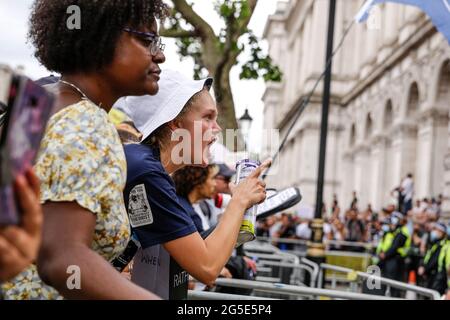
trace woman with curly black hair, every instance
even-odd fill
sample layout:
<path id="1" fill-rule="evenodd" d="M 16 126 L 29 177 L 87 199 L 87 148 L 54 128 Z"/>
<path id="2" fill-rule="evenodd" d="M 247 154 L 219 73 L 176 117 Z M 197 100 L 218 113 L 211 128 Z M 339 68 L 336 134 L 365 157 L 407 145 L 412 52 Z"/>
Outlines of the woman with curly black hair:
<path id="1" fill-rule="evenodd" d="M 36 266 L 32 266 L 13 281 L 2 286 L 6 299 L 57 299 L 62 298 L 87 299 L 150 299 L 158 297 L 127 280 L 111 266 L 110 262 L 124 251 L 129 239 L 130 228 L 122 194 L 126 180 L 126 162 L 123 149 L 114 126 L 108 119 L 107 114 L 114 103 L 122 96 L 153 95 L 157 93 L 160 70 L 158 64 L 165 62 L 163 46 L 158 35 L 156 19 L 164 16 L 166 7 L 161 0 L 36 0 L 32 9 L 29 37 L 36 49 L 36 57 L 48 70 L 61 73 L 61 80 L 47 88 L 56 94 L 56 103 L 54 113 L 48 124 L 35 169 L 41 181 L 41 201 L 44 213 L 44 223 L 42 245 Z M 80 24 L 74 28 L 70 27 L 69 19 L 79 19 Z"/>

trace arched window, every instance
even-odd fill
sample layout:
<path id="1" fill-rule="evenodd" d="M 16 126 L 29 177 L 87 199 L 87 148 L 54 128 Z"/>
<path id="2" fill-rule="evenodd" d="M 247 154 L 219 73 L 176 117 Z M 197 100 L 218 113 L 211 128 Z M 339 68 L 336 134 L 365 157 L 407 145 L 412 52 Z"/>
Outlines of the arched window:
<path id="1" fill-rule="evenodd" d="M 355 124 L 352 124 L 350 132 L 350 139 L 349 143 L 350 147 L 353 147 L 355 145 L 356 139 L 356 128 Z"/>
<path id="2" fill-rule="evenodd" d="M 416 82 L 414 82 L 411 86 L 409 91 L 407 108 L 407 112 L 406 117 L 409 118 L 414 117 L 419 109 L 419 102 L 420 100 L 419 95 L 419 91 L 418 86 Z"/>
<path id="3" fill-rule="evenodd" d="M 365 139 L 370 138 L 373 132 L 373 122 L 371 114 L 369 113 L 367 116 L 365 126 Z"/>
<path id="4" fill-rule="evenodd" d="M 383 129 L 385 130 L 390 129 L 393 123 L 394 119 L 394 114 L 393 110 L 392 101 L 390 100 L 388 100 L 386 104 L 383 121 Z"/>
<path id="5" fill-rule="evenodd" d="M 439 81 L 437 98 L 438 104 L 439 104 L 443 107 L 450 107 L 450 60 L 447 60 L 443 65 L 443 66 L 440 73 Z"/>

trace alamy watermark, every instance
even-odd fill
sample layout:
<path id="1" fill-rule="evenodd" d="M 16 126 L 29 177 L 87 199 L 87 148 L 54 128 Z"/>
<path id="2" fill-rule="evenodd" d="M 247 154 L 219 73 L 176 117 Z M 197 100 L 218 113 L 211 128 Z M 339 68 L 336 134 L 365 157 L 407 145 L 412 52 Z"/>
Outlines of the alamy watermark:
<path id="1" fill-rule="evenodd" d="M 79 6 L 75 5 L 72 5 L 68 7 L 66 12 L 70 15 L 66 21 L 66 25 L 69 30 L 80 30 L 81 28 L 81 10 Z"/>
<path id="2" fill-rule="evenodd" d="M 66 285 L 69 290 L 81 290 L 81 270 L 79 266 L 75 265 L 70 265 L 67 269 L 66 273 L 70 275 L 69 276 L 66 281 Z"/>
<path id="3" fill-rule="evenodd" d="M 176 144 L 171 148 L 171 162 L 176 165 L 203 165 L 206 159 L 212 162 L 216 159 L 221 159 L 227 163 L 234 163 L 247 157 L 252 157 L 251 153 L 246 150 L 239 152 L 229 152 L 229 150 L 238 150 L 237 139 L 246 138 L 241 130 L 228 129 L 218 134 L 208 130 L 204 131 L 202 121 L 194 121 L 193 132 L 186 129 L 180 128 L 172 131 L 171 138 L 171 142 Z M 280 145 L 280 133 L 278 129 L 266 129 L 261 131 L 261 141 L 265 151 L 264 157 L 269 157 L 274 155 L 277 151 Z M 279 163 L 279 158 L 276 158 L 269 173 L 271 176 L 278 172 Z M 216 146 L 222 144 L 226 148 L 216 148 Z M 252 159 L 263 161 L 267 159 Z"/>
<path id="4" fill-rule="evenodd" d="M 366 285 L 369 290 L 380 290 L 381 288 L 381 279 L 380 281 L 381 275 L 381 271 L 378 265 L 372 265 L 367 268 L 367 273 L 371 275 L 366 281 Z"/>

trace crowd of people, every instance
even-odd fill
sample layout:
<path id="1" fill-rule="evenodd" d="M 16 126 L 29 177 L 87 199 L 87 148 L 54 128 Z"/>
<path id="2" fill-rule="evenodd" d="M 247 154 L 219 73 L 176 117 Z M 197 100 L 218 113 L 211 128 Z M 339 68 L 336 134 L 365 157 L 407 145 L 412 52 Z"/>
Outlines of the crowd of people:
<path id="1" fill-rule="evenodd" d="M 265 162 L 234 188 L 215 225 L 206 236 L 200 233 L 209 227 L 206 219 L 198 220 L 192 216 L 193 203 L 211 194 L 213 188 L 208 187 L 186 191 L 181 186 L 190 181 L 190 171 L 182 169 L 192 165 L 206 169 L 208 173 L 199 177 L 209 183 L 213 173 L 216 181 L 220 180 L 218 169 L 210 170 L 209 150 L 221 129 L 217 123 L 218 112 L 214 99 L 209 91 L 213 84 L 212 78 L 195 81 L 178 72 L 169 70 L 161 71 L 159 65 L 165 62 L 164 47 L 158 34 L 157 20 L 166 16 L 168 9 L 163 0 L 77 1 L 81 11 L 81 29 L 69 29 L 66 22 L 71 1 L 36 0 L 32 8 L 29 37 L 38 60 L 49 70 L 61 75 L 36 81 L 55 96 L 53 113 L 48 123 L 34 168 L 15 179 L 19 204 L 24 211 L 20 225 L 0 228 L 0 297 L 6 299 L 186 299 L 189 275 L 208 286 L 219 276 L 232 273 L 226 266 L 231 259 L 245 210 L 265 200 L 265 183 L 258 178 L 270 164 L 270 160 Z M 132 243 L 137 243 L 137 250 L 127 262 L 123 255 Z M 127 265 L 121 274 L 113 265 L 120 257 Z M 72 270 L 78 270 L 78 282 L 68 285 Z M 112 120 L 118 114 L 127 120 L 115 125 Z M 190 134 L 184 139 L 172 139 L 180 132 Z"/>
<path id="2" fill-rule="evenodd" d="M 396 204 L 390 204 L 376 213 L 370 204 L 363 210 L 359 209 L 357 194 L 354 191 L 352 200 L 347 210 L 341 210 L 336 194 L 332 205 L 329 211 L 323 204 L 322 217 L 324 221 L 323 234 L 323 241 L 328 244 L 329 250 L 366 252 L 368 247 L 373 249 L 368 251 L 373 254 L 372 264 L 378 265 L 384 277 L 400 281 L 407 282 L 410 275 L 414 272 L 414 277 L 419 285 L 435 290 L 444 295 L 449 287 L 448 283 L 450 268 L 450 223 L 446 224 L 441 218 L 443 197 L 418 199 L 412 206 L 414 187 L 412 175 L 408 174 L 404 180 L 401 187 L 395 189 L 400 195 Z M 305 206 L 294 213 L 283 213 L 277 216 L 273 216 L 259 222 L 257 228 L 257 235 L 261 237 L 269 237 L 280 249 L 291 250 L 306 250 L 306 242 L 310 240 L 312 236 L 311 222 L 314 216 L 313 209 Z M 276 240 L 280 238 L 303 240 L 305 245 L 297 245 L 293 242 Z M 398 291 L 392 290 L 391 294 L 395 296 L 400 295 Z"/>
<path id="3" fill-rule="evenodd" d="M 0 299 L 186 299 L 188 287 L 195 288 L 199 282 L 209 288 L 218 277 L 250 278 L 256 267 L 253 260 L 235 253 L 236 242 L 245 211 L 266 199 L 265 183 L 258 178 L 270 164 L 268 160 L 237 185 L 231 184 L 233 170 L 223 163 L 211 163 L 208 151 L 221 129 L 217 123 L 218 111 L 210 90 L 213 85 L 212 78 L 195 81 L 176 71 L 160 69 L 159 65 L 165 62 L 164 47 L 158 34 L 157 20 L 167 15 L 167 7 L 162 0 L 78 1 L 82 11 L 82 30 L 66 28 L 67 8 L 72 4 L 70 0 L 35 0 L 32 10 L 29 36 L 37 58 L 47 69 L 61 75 L 37 81 L 55 96 L 55 106 L 44 136 L 35 166 L 16 178 L 15 189 L 23 213 L 20 225 L 0 227 Z M 374 253 L 385 276 L 401 280 L 409 270 L 416 270 L 425 285 L 443 293 L 447 288 L 447 273 L 450 263 L 447 225 L 439 221 L 442 199 L 423 199 L 412 206 L 413 192 L 412 176 L 408 175 L 398 189 L 399 206 L 392 205 L 375 214 L 370 206 L 360 212 L 356 193 L 348 210 L 342 212 L 336 196 L 330 211 L 324 206 L 324 240 L 373 243 L 377 246 Z M 257 235 L 278 238 L 310 239 L 312 233 L 306 207 L 299 215 L 284 214 L 258 222 Z M 68 286 L 68 272 L 75 265 L 80 272 L 79 287 Z M 180 139 L 172 139 L 178 131 L 189 132 L 189 138 L 180 145 Z M 129 261 L 122 256 L 132 243 L 138 244 Z M 356 246 L 334 243 L 334 250 L 355 250 Z M 113 265 L 118 258 L 127 265 L 119 272 Z M 289 244 L 280 244 L 281 249 L 290 249 Z"/>

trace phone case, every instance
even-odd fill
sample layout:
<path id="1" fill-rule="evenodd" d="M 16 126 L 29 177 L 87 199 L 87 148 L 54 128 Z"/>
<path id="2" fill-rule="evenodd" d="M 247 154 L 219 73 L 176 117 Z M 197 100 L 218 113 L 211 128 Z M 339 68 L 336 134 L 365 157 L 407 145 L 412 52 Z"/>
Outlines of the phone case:
<path id="1" fill-rule="evenodd" d="M 21 209 L 17 202 L 17 198 L 14 191 L 14 182 L 17 176 L 24 173 L 26 169 L 33 166 L 40 147 L 40 143 L 45 131 L 46 125 L 48 120 L 51 115 L 54 100 L 53 95 L 40 86 L 36 84 L 31 80 L 23 76 L 15 76 L 11 84 L 6 122 L 2 132 L 0 144 L 0 225 L 5 225 L 18 224 L 20 221 Z"/>

